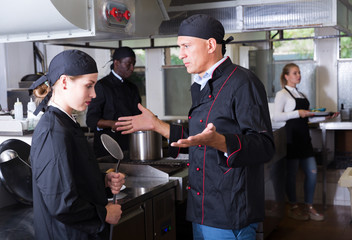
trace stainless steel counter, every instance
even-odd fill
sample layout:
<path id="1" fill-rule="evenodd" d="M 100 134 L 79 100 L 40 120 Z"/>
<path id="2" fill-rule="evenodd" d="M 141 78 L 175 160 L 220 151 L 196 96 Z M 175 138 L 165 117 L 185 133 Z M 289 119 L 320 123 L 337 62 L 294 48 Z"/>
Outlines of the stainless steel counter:
<path id="1" fill-rule="evenodd" d="M 348 130 L 352 130 L 352 122 L 334 121 L 325 121 L 327 122 L 323 122 L 319 123 L 319 128 L 321 129 L 322 133 L 322 144 L 323 162 L 322 181 L 323 185 L 322 190 L 322 201 L 324 208 L 326 208 L 326 204 L 327 184 L 326 174 L 328 162 L 327 136 L 327 131 Z"/>
<path id="2" fill-rule="evenodd" d="M 319 126 L 321 129 L 332 130 L 352 130 L 352 122 L 346 122 L 336 121 L 333 121 L 329 122 L 323 122 L 319 124 Z"/>
<path id="3" fill-rule="evenodd" d="M 33 210 L 31 206 L 27 206 L 19 203 L 9 206 L 0 209 L 0 239 L 14 240 L 27 239 L 27 240 L 34 239 L 33 218 Z M 122 198 L 117 201 L 121 205 L 123 210 L 130 208 L 143 202 L 157 195 L 173 188 L 178 184 L 176 180 L 171 180 L 163 178 L 135 177 L 128 177 L 125 184 L 126 188 L 118 196 Z"/>

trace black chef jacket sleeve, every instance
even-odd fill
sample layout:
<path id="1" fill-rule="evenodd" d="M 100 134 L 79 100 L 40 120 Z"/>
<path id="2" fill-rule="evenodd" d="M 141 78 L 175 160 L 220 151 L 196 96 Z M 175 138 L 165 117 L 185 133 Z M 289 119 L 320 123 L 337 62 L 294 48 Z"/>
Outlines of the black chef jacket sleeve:
<path id="1" fill-rule="evenodd" d="M 66 138 L 64 133 L 60 132 L 55 132 L 55 138 L 50 130 L 37 137 L 37 143 L 43 143 L 42 147 L 36 148 L 35 156 L 42 156 L 46 159 L 42 161 L 37 161 L 35 172 L 36 184 L 40 190 L 45 205 L 51 216 L 63 223 L 90 234 L 94 234 L 100 232 L 104 229 L 106 213 L 105 205 L 99 204 L 95 204 L 94 201 L 89 201 L 88 198 L 82 198 L 78 193 L 79 190 L 72 174 L 72 163 L 69 156 L 74 150 L 70 146 L 70 140 Z"/>
<path id="2" fill-rule="evenodd" d="M 268 107 L 267 99 L 264 87 L 260 84 L 258 85 L 259 80 L 257 81 L 250 81 L 238 88 L 233 101 L 233 107 L 238 125 L 240 129 L 240 134 L 224 134 L 226 139 L 228 159 L 225 160 L 228 167 L 235 167 L 248 166 L 268 162 L 272 157 L 275 151 L 270 117 Z"/>
<path id="3" fill-rule="evenodd" d="M 182 127 L 184 126 L 178 125 L 170 124 L 170 134 L 168 152 L 169 156 L 175 158 L 180 154 L 178 153 L 188 153 L 188 148 L 185 148 L 173 147 L 169 145 L 173 142 L 177 142 L 179 139 L 183 139 L 188 138 L 189 135 L 188 128 Z"/>

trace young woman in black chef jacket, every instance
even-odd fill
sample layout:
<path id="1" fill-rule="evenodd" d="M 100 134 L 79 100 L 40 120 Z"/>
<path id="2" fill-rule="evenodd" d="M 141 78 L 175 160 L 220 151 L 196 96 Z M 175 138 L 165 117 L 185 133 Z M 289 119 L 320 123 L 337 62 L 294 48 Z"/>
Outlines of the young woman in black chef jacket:
<path id="1" fill-rule="evenodd" d="M 284 66 L 280 79 L 283 89 L 276 93 L 273 120 L 279 122 L 286 122 L 285 126 L 287 137 L 287 175 L 286 190 L 290 206 L 288 213 L 288 217 L 298 220 L 306 220 L 310 219 L 318 221 L 324 220 L 324 216 L 316 211 L 312 204 L 315 190 L 317 173 L 317 168 L 310 136 L 308 122 L 318 122 L 332 117 L 313 117 L 314 113 L 309 111 L 309 101 L 302 93 L 297 90 L 296 85 L 301 82 L 301 75 L 299 67 L 295 63 L 291 63 Z M 297 203 L 296 194 L 296 176 L 300 165 L 305 175 L 304 184 L 304 194 L 305 208 L 301 209 Z"/>
<path id="2" fill-rule="evenodd" d="M 117 194 L 124 183 L 124 175 L 119 173 L 101 174 L 97 161 L 79 125 L 72 115 L 72 110 L 84 111 L 95 96 L 94 86 L 97 81 L 98 72 L 94 59 L 82 51 L 76 50 L 66 50 L 55 56 L 50 64 L 48 73 L 36 81 L 31 87 L 36 95 L 36 89 L 43 91 L 43 83 L 47 86 L 49 90 L 37 109 L 36 114 L 43 109 L 44 113 L 34 131 L 30 156 L 32 166 L 34 222 L 35 233 L 36 239 L 109 239 L 109 224 L 116 224 L 121 216 L 121 205 L 108 203 L 104 187 L 110 187 L 113 194 Z"/>

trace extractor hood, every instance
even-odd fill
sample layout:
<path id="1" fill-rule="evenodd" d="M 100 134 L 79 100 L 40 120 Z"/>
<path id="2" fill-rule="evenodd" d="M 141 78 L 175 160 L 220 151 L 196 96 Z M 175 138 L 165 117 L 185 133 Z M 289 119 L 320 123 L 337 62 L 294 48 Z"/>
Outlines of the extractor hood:
<path id="1" fill-rule="evenodd" d="M 146 38 L 157 33 L 160 25 L 162 21 L 168 19 L 166 8 L 171 0 L 17 0 L 15 1 L 0 1 L 0 42 L 4 43 L 9 42 L 34 41 L 68 40 L 71 41 L 80 40 L 84 41 L 107 40 L 115 41 L 116 40 L 136 38 Z"/>
<path id="2" fill-rule="evenodd" d="M 207 14 L 216 18 L 223 23 L 226 33 L 235 33 L 255 31 L 261 31 L 291 29 L 303 28 L 326 27 L 332 27 L 351 35 L 352 29 L 352 0 L 221 0 L 194 0 L 190 1 L 186 0 L 172 0 L 168 9 L 168 15 L 170 19 L 162 22 L 159 31 L 159 35 L 169 35 L 176 34 L 180 23 L 186 18 L 194 14 L 200 13 Z"/>

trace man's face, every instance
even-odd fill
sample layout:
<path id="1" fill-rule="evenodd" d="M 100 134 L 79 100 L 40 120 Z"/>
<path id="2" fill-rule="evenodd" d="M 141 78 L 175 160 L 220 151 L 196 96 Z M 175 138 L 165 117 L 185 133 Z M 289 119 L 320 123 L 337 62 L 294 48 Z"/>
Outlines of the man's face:
<path id="1" fill-rule="evenodd" d="M 208 51 L 208 41 L 200 38 L 184 36 L 179 36 L 177 42 L 180 48 L 179 57 L 184 63 L 188 73 L 193 74 L 199 74 L 201 77 L 210 67 L 208 62 L 209 58 Z"/>
<path id="2" fill-rule="evenodd" d="M 136 61 L 134 57 L 128 57 L 118 60 L 114 60 L 114 71 L 120 76 L 124 79 L 125 79 L 129 78 L 132 74 L 134 70 L 134 68 Z"/>

